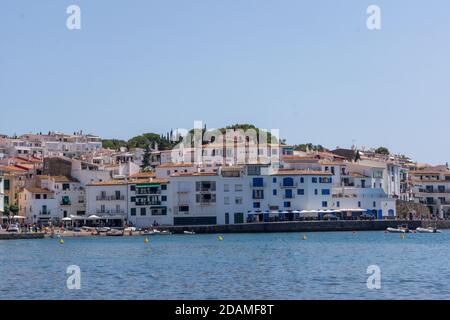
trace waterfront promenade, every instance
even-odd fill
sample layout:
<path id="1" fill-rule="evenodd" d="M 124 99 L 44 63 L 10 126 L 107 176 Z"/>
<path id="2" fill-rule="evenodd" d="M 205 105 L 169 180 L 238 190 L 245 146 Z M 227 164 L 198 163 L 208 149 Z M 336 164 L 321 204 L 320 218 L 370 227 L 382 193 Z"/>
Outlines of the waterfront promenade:
<path id="1" fill-rule="evenodd" d="M 289 232 L 324 232 L 355 231 L 384 231 L 387 227 L 395 228 L 406 223 L 411 230 L 421 227 L 425 228 L 435 226 L 439 229 L 450 229 L 450 220 L 378 220 L 368 221 L 352 220 L 350 221 L 346 220 L 338 221 L 300 221 L 278 222 L 256 223 L 250 223 L 223 225 L 206 225 L 184 226 L 162 226 L 157 228 L 160 230 L 167 230 L 175 234 L 182 234 L 186 231 L 192 231 L 198 234 L 231 233 L 266 233 Z M 0 240 L 31 239 L 41 239 L 46 236 L 50 236 L 51 233 L 14 233 L 0 232 Z M 106 236 L 106 234 L 89 231 L 76 232 L 67 230 L 55 230 L 54 236 L 67 237 L 93 237 Z M 137 230 L 132 232 L 124 232 L 123 236 L 142 236 L 143 234 Z"/>
<path id="2" fill-rule="evenodd" d="M 250 223 L 227 225 L 214 225 L 192 226 L 175 226 L 163 228 L 174 233 L 182 233 L 185 231 L 193 231 L 196 233 L 262 233 L 285 232 L 316 232 L 339 231 L 382 231 L 389 227 L 395 228 L 403 224 L 407 224 L 411 230 L 420 227 L 424 227 L 435 226 L 440 229 L 450 229 L 450 220 L 374 220 L 370 221 L 352 220 L 338 220 L 336 221 L 299 221 L 279 222 L 257 223 Z"/>

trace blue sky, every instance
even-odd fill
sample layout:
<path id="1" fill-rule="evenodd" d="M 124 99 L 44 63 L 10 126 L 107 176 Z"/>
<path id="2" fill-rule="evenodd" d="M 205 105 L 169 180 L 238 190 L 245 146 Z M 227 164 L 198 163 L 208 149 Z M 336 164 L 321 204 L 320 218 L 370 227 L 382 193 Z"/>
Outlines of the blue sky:
<path id="1" fill-rule="evenodd" d="M 450 48 L 450 1 L 312 0 L 204 0 L 126 1 L 42 0 L 38 1 L 2 0 L 0 4 L 0 132 L 8 134 L 55 130 L 69 132 L 81 129 L 105 137 L 129 138 L 144 132 L 165 132 L 173 128 L 191 128 L 194 120 L 202 120 L 211 128 L 234 123 L 252 123 L 263 128 L 279 128 L 281 135 L 291 143 L 314 142 L 329 147 L 358 145 L 367 147 L 384 145 L 397 152 L 408 154 L 420 161 L 440 163 L 450 160 L 450 145 L 446 130 L 446 119 L 450 118 L 449 100 Z M 366 9 L 371 3 L 381 6 L 382 31 L 369 31 L 366 27 Z M 82 30 L 71 31 L 66 28 L 66 7 L 74 3 L 81 7 Z"/>

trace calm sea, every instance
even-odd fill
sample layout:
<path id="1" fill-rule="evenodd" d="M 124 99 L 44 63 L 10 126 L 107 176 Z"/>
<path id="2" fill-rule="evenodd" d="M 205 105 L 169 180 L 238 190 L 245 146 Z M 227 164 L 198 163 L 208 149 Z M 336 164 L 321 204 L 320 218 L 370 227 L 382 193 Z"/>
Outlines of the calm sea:
<path id="1" fill-rule="evenodd" d="M 147 245 L 142 237 L 66 238 L 64 244 L 59 244 L 59 239 L 0 241 L 0 299 L 444 299 L 450 299 L 450 231 L 439 234 L 409 234 L 402 240 L 399 234 L 386 234 L 382 232 L 334 232 L 330 233 L 309 233 L 304 241 L 302 233 L 246 234 L 225 234 L 222 241 L 217 241 L 217 235 L 178 235 L 149 237 L 150 241 Z M 81 290 L 69 290 L 65 282 L 69 276 L 66 272 L 69 265 L 78 265 L 81 271 Z M 381 289 L 367 289 L 367 267 L 375 264 L 381 269 Z"/>

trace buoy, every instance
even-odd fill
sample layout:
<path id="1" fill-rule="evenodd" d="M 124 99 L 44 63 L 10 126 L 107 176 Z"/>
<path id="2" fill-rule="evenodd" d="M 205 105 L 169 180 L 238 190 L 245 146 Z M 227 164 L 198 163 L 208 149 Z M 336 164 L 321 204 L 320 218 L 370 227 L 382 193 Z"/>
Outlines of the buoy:
<path id="1" fill-rule="evenodd" d="M 59 242 L 60 244 L 64 244 L 64 239 L 61 238 Z"/>
<path id="2" fill-rule="evenodd" d="M 307 240 L 307 236 L 305 235 L 303 235 L 302 240 Z"/>
<path id="3" fill-rule="evenodd" d="M 217 239 L 220 241 L 223 241 L 223 237 L 220 235 L 218 237 L 217 235 Z"/>
<path id="4" fill-rule="evenodd" d="M 149 243 L 149 239 L 147 238 L 145 238 L 144 241 L 144 243 Z"/>

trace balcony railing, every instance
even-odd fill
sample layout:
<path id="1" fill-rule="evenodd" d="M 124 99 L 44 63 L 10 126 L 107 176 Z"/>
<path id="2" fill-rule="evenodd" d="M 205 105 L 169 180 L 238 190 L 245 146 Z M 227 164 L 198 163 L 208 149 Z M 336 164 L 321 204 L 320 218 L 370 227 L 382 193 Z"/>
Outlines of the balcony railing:
<path id="1" fill-rule="evenodd" d="M 146 206 L 161 205 L 161 201 L 141 201 L 140 202 L 136 202 L 134 203 L 138 206 Z"/>
<path id="2" fill-rule="evenodd" d="M 39 215 L 50 215 L 51 213 L 51 211 L 49 210 L 44 210 L 42 211 L 43 210 L 39 211 Z"/>
<path id="3" fill-rule="evenodd" d="M 125 200 L 125 199 L 124 195 L 117 196 L 115 195 L 109 195 L 111 196 L 105 195 L 99 195 L 101 196 L 97 196 L 96 199 L 98 201 L 121 201 Z"/>
<path id="4" fill-rule="evenodd" d="M 154 190 L 144 190 L 136 189 L 136 194 L 139 195 L 156 194 L 161 194 L 161 190 L 156 189 Z"/>
<path id="5" fill-rule="evenodd" d="M 280 187 L 283 188 L 297 188 L 298 185 L 297 182 L 295 182 L 291 184 L 286 184 L 280 183 Z"/>
<path id="6" fill-rule="evenodd" d="M 97 209 L 96 212 L 98 214 L 124 214 L 125 212 L 125 210 L 123 209 L 116 210 L 118 209 L 105 210 Z"/>
<path id="7" fill-rule="evenodd" d="M 420 188 L 419 191 L 421 193 L 450 193 L 450 189 L 426 189 Z"/>
<path id="8" fill-rule="evenodd" d="M 265 188 L 266 186 L 266 182 L 263 182 L 261 185 L 260 183 L 254 184 L 252 181 L 250 184 L 251 189 L 252 188 Z"/>
<path id="9" fill-rule="evenodd" d="M 62 201 L 60 203 L 61 206 L 70 206 L 71 205 L 71 201 L 66 202 Z"/>

